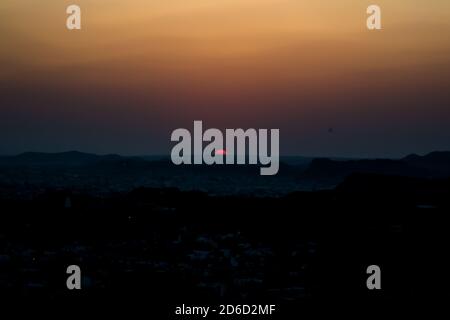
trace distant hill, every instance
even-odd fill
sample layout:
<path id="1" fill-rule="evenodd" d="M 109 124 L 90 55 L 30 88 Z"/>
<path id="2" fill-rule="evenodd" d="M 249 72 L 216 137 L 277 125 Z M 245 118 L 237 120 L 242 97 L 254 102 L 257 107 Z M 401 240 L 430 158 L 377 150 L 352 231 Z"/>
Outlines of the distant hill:
<path id="1" fill-rule="evenodd" d="M 305 172 L 304 177 L 313 179 L 317 178 L 332 179 L 342 179 L 354 173 L 369 173 L 390 175 L 411 176 L 422 176 L 426 174 L 424 170 L 411 167 L 407 162 L 400 160 L 389 160 L 385 159 L 367 160 L 357 160 L 339 161 L 327 159 L 314 159 Z"/>
<path id="2" fill-rule="evenodd" d="M 99 173 L 118 173 L 116 172 L 126 173 L 135 172 L 135 173 L 152 171 L 157 173 L 168 172 L 189 172 L 199 174 L 210 174 L 214 173 L 223 174 L 251 174 L 259 175 L 259 166 L 249 165 L 230 166 L 214 165 L 210 166 L 206 165 L 178 166 L 173 165 L 169 157 L 157 156 L 121 156 L 116 154 L 104 155 L 99 155 L 75 151 L 69 151 L 58 153 L 28 152 L 13 156 L 6 156 L 0 157 L 0 165 L 12 167 L 49 167 L 53 166 L 60 167 L 83 167 L 90 172 Z M 311 159 L 298 157 L 287 157 L 285 162 L 280 162 L 281 174 L 291 174 L 300 172 L 306 168 Z"/>
<path id="3" fill-rule="evenodd" d="M 259 196 L 264 196 L 270 194 L 285 194 L 293 190 L 300 190 L 309 189 L 309 185 L 305 185 L 299 178 L 305 167 L 303 159 L 293 159 L 294 166 L 281 162 L 279 175 L 269 177 L 260 175 L 259 165 L 174 165 L 169 157 L 126 157 L 118 155 L 98 155 L 72 151 L 60 153 L 46 153 L 28 152 L 16 156 L 0 157 L 0 192 L 3 187 L 3 194 L 18 195 L 37 192 L 44 189 L 64 189 L 89 190 L 93 193 L 104 194 L 127 191 L 140 187 L 160 188 L 175 187 L 184 190 L 200 190 L 217 194 L 253 194 Z"/>
<path id="4" fill-rule="evenodd" d="M 347 177 L 353 174 L 374 174 L 392 176 L 414 177 L 421 178 L 443 178 L 450 177 L 450 152 L 433 152 L 423 156 L 413 154 L 398 160 L 381 159 L 365 160 L 333 160 L 325 158 L 314 159 L 303 173 L 302 178 L 310 180 L 321 180 L 336 183 L 340 183 Z"/>
<path id="5" fill-rule="evenodd" d="M 343 182 L 337 186 L 336 190 L 343 192 L 371 193 L 375 197 L 381 194 L 390 193 L 394 194 L 403 193 L 415 194 L 414 193 L 425 195 L 435 194 L 448 195 L 450 192 L 450 178 L 442 179 L 431 179 L 414 177 L 396 176 L 373 174 L 362 174 L 359 173 L 348 176 Z"/>
<path id="6" fill-rule="evenodd" d="M 417 168 L 426 169 L 431 175 L 436 176 L 450 176 L 450 151 L 437 151 L 428 154 L 424 156 L 420 156 L 415 154 L 410 155 L 402 159 L 403 161 L 407 163 L 411 166 Z"/>
<path id="7" fill-rule="evenodd" d="M 118 160 L 124 158 L 118 155 L 98 155 L 74 151 L 67 151 L 69 152 L 53 153 L 28 152 L 13 156 L 8 156 L 0 157 L 0 165 L 17 166 L 80 166 L 108 160 Z"/>
<path id="8" fill-rule="evenodd" d="M 314 159 L 299 157 L 281 157 L 279 175 L 269 178 L 259 176 L 259 166 L 247 165 L 234 166 L 218 165 L 209 166 L 205 165 L 179 166 L 174 166 L 168 157 L 132 157 L 122 156 L 115 154 L 99 155 L 74 151 L 57 153 L 26 152 L 15 156 L 0 157 L 0 165 L 6 174 L 3 182 L 22 180 L 26 182 L 33 181 L 40 181 L 45 184 L 51 181 L 61 184 L 61 176 L 64 183 L 85 183 L 90 185 L 99 181 L 107 185 L 114 181 L 114 185 L 123 185 L 127 187 L 137 185 L 154 185 L 158 183 L 165 185 L 178 186 L 182 185 L 201 188 L 205 185 L 209 185 L 219 188 L 229 185 L 238 189 L 252 187 L 273 189 L 278 188 L 285 190 L 303 188 L 331 188 L 341 183 L 348 177 L 354 174 L 375 174 L 379 175 L 421 178 L 443 178 L 450 177 L 450 152 L 435 152 L 422 156 L 413 154 L 398 160 L 382 159 L 365 160 L 320 158 Z M 53 181 L 49 175 L 49 171 L 53 176 Z M 32 169 L 24 173 L 26 168 Z M 101 179 L 93 181 L 89 179 Z"/>

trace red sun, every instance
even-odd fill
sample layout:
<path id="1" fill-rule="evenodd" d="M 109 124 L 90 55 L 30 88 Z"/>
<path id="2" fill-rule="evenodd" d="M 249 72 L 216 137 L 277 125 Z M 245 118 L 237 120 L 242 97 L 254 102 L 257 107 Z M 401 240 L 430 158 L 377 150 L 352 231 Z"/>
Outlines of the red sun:
<path id="1" fill-rule="evenodd" d="M 218 155 L 226 155 L 227 153 L 225 149 L 218 149 L 220 150 L 216 150 L 215 154 Z"/>

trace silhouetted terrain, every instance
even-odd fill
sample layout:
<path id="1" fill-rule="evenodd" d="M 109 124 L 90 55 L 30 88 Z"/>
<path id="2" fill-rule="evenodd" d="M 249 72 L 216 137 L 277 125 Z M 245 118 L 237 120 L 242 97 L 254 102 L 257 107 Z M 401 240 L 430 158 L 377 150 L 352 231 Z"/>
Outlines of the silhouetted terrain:
<path id="1" fill-rule="evenodd" d="M 340 182 L 351 173 L 372 173 L 388 175 L 397 175 L 401 176 L 439 178 L 450 176 L 450 152 L 434 152 L 424 156 L 411 155 L 399 160 L 382 159 L 368 160 L 357 160 L 339 161 L 327 159 L 314 159 L 304 174 L 305 177 L 311 179 L 323 179 L 333 181 Z"/>
<path id="2" fill-rule="evenodd" d="M 81 166 L 99 162 L 102 161 L 110 161 L 119 160 L 125 158 L 118 155 L 105 155 L 103 156 L 75 151 L 68 151 L 70 152 L 54 153 L 26 152 L 15 156 L 6 156 L 0 157 L 0 164 L 7 166 Z"/>
<path id="3" fill-rule="evenodd" d="M 26 153 L 16 156 L 0 157 L 0 190 L 9 196 L 30 197 L 47 189 L 70 189 L 83 190 L 90 194 L 102 195 L 114 192 L 128 192 L 138 187 L 166 188 L 171 187 L 186 191 L 199 190 L 210 194 L 227 195 L 239 194 L 265 196 L 280 196 L 297 191 L 332 189 L 352 173 L 369 173 L 427 178 L 444 178 L 450 176 L 450 157 L 448 152 L 435 152 L 422 157 L 413 154 L 400 160 L 379 159 L 375 160 L 349 160 L 313 159 L 298 157 L 282 157 L 279 174 L 275 176 L 259 176 L 258 167 L 249 165 L 239 166 L 208 166 L 204 165 L 188 166 L 175 166 L 166 157 L 125 157 L 117 155 L 106 155 L 102 156 L 72 151 L 54 154 L 40 153 Z"/>
<path id="4" fill-rule="evenodd" d="M 428 154 L 424 156 L 412 155 L 407 156 L 403 160 L 411 166 L 416 168 L 420 168 L 424 169 L 428 171 L 430 175 L 437 176 L 450 176 L 450 152 L 444 152 L 433 152 Z"/>
<path id="5" fill-rule="evenodd" d="M 160 179 L 169 168 L 168 162 L 113 156 L 95 156 L 70 153 L 54 157 L 22 155 L 13 165 L 11 158 L 2 160 L 0 206 L 0 289 L 2 301 L 12 301 L 86 305 L 94 303 L 98 306 L 120 305 L 135 308 L 152 309 L 151 316 L 158 314 L 160 319 L 173 318 L 175 304 L 276 304 L 282 319 L 296 319 L 307 312 L 320 312 L 320 306 L 351 303 L 370 308 L 375 304 L 379 308 L 400 307 L 438 295 L 436 288 L 445 275 L 442 262 L 446 251 L 441 248 L 447 230 L 446 217 L 450 211 L 450 179 L 439 169 L 440 176 L 425 174 L 437 160 L 445 170 L 443 157 L 408 157 L 399 161 L 380 160 L 346 161 L 317 160 L 308 166 L 285 165 L 285 172 L 272 180 L 259 177 L 257 167 L 169 167 L 193 185 L 190 189 L 203 188 L 198 177 L 215 175 L 217 185 L 228 183 L 227 190 L 246 180 L 248 184 L 247 193 L 210 194 L 198 191 L 184 191 L 177 188 L 153 188 L 139 186 L 138 175 Z M 299 191 L 289 185 L 277 186 L 285 192 L 272 196 L 260 190 L 285 181 L 332 179 L 343 178 L 335 189 Z M 83 289 L 79 292 L 66 290 L 66 267 L 72 264 L 80 265 L 83 273 Z M 366 287 L 366 267 L 374 263 L 382 268 L 382 291 L 369 291 Z M 114 188 L 110 181 L 127 186 Z"/>

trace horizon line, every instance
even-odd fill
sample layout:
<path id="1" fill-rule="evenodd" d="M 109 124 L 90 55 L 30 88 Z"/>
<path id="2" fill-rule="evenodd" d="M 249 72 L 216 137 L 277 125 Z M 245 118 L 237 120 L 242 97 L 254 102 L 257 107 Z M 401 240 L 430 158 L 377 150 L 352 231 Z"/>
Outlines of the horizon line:
<path id="1" fill-rule="evenodd" d="M 29 153 L 33 153 L 53 155 L 60 154 L 71 153 L 75 153 L 88 154 L 98 156 L 109 156 L 114 155 L 122 157 L 165 157 L 170 157 L 170 153 L 164 154 L 160 153 L 150 154 L 132 154 L 110 153 L 104 153 L 88 152 L 76 150 L 69 150 L 65 151 L 57 151 L 53 152 L 41 151 L 25 151 L 13 154 L 0 154 L 0 157 L 13 157 L 18 156 Z M 401 159 L 405 157 L 413 155 L 424 156 L 437 152 L 450 152 L 450 150 L 435 150 L 423 154 L 417 153 L 412 152 L 405 155 L 399 157 L 379 156 L 358 156 L 350 155 L 352 156 L 338 155 L 319 155 L 315 156 L 294 154 L 288 154 L 280 155 L 280 157 L 290 157 L 310 159 L 324 158 L 333 159 Z"/>

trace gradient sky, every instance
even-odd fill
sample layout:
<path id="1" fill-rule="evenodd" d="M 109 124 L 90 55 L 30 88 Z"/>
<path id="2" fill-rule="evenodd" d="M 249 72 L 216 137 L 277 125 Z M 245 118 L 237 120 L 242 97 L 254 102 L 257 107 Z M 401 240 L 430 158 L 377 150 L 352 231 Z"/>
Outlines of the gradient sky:
<path id="1" fill-rule="evenodd" d="M 282 154 L 321 156 L 393 157 L 450 148 L 450 0 L 339 0 L 81 0 L 73 1 L 51 0 L 0 0 L 0 155 L 28 151 L 55 151 L 76 150 L 101 153 L 144 154 L 170 153 L 170 132 L 179 127 L 193 128 L 193 120 L 203 120 L 206 127 L 229 128 L 280 128 Z M 80 4 L 82 11 L 82 31 L 68 31 L 65 26 L 67 5 Z M 383 31 L 366 30 L 366 7 L 375 3 L 381 6 Z"/>

